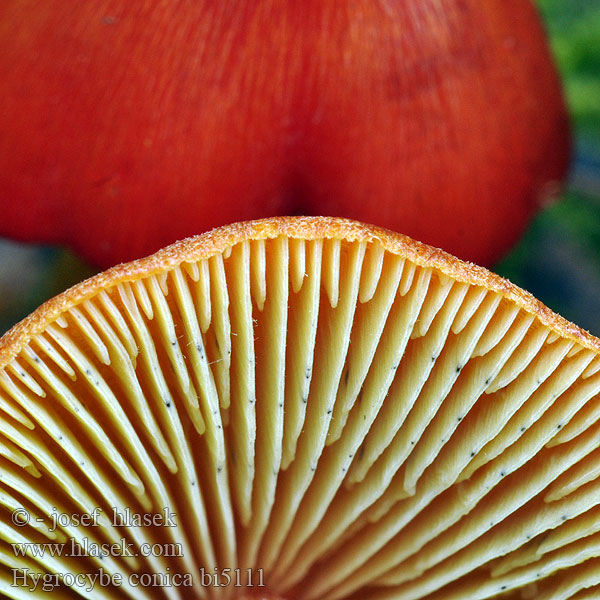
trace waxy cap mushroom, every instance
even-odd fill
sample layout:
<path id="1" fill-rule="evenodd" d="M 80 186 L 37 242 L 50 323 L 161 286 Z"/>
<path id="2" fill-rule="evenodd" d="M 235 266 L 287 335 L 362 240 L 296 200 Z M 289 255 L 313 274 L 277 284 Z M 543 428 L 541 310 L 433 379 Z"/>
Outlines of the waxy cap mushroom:
<path id="1" fill-rule="evenodd" d="M 600 341 L 549 310 L 527 293 L 490 272 L 398 234 L 351 221 L 329 218 L 281 218 L 227 226 L 173 245 L 148 258 L 115 267 L 55 297 L 6 334 L 0 342 L 0 593 L 10 598 L 43 597 L 46 587 L 54 598 L 280 598 L 286 600 L 535 598 L 539 600 L 600 598 Z"/>

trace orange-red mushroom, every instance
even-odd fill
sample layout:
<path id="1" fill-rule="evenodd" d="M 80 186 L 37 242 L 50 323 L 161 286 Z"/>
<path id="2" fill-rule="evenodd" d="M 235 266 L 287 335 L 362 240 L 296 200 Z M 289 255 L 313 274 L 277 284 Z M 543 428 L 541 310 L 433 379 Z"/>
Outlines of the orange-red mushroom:
<path id="1" fill-rule="evenodd" d="M 514 243 L 532 215 L 554 190 L 564 173 L 568 152 L 567 120 L 558 80 L 535 9 L 529 0 L 299 0 L 174 0 L 167 2 L 116 0 L 3 0 L 0 7 L 0 161 L 1 235 L 68 244 L 92 262 L 104 267 L 143 255 L 184 236 L 232 221 L 283 214 L 317 214 L 347 216 L 398 230 L 480 264 L 491 264 Z"/>

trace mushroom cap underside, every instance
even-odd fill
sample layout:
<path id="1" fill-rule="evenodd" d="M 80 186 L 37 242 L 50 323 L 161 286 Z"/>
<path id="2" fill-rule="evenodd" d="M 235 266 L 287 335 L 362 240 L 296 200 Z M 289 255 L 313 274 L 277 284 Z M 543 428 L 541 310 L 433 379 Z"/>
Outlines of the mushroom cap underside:
<path id="1" fill-rule="evenodd" d="M 109 270 L 52 299 L 2 338 L 0 349 L 0 592 L 13 599 L 43 593 L 43 581 L 57 598 L 237 598 L 249 596 L 300 599 L 593 598 L 600 594 L 600 467 L 600 341 L 551 312 L 530 295 L 490 272 L 392 232 L 350 221 L 330 218 L 279 218 L 229 226 L 178 243 L 150 257 Z"/>

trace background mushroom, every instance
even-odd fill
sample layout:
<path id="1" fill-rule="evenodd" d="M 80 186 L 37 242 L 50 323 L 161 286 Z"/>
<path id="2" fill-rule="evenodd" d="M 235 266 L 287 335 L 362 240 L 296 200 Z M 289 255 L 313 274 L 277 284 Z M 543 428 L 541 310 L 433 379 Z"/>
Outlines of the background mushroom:
<path id="1" fill-rule="evenodd" d="M 264 589 L 202 586 L 200 576 L 229 568 L 263 577 L 267 593 L 291 599 L 392 598 L 590 598 L 599 593 L 598 536 L 600 341 L 550 311 L 526 293 L 492 273 L 401 235 L 350 221 L 321 218 L 284 218 L 235 225 L 178 243 L 150 257 L 102 273 L 50 301 L 2 338 L 0 349 L 0 592 L 16 599 L 29 594 L 23 587 L 12 585 L 15 573 L 104 573 L 123 577 L 120 585 L 93 587 L 93 598 L 235 598 Z M 12 544 L 87 543 L 128 545 L 137 551 L 147 544 L 162 556 L 46 557 L 19 556 Z M 155 527 L 124 526 L 108 519 L 114 509 L 124 515 L 129 507 L 131 514 L 163 515 Z M 51 533 L 52 515 L 88 515 L 100 509 L 97 527 L 67 522 Z M 90 594 L 76 585 L 56 587 L 55 597 Z M 141 585 L 139 577 L 171 577 L 172 585 Z M 195 588 L 173 581 L 191 575 Z"/>
<path id="2" fill-rule="evenodd" d="M 35 0 L 3 0 L 0 16 L 0 90 L 5 102 L 0 117 L 0 196 L 7 199 L 0 223 L 0 234 L 22 240 L 66 244 L 93 264 L 106 267 L 150 253 L 179 238 L 234 221 L 285 214 L 313 214 L 349 217 L 399 230 L 467 259 L 489 266 L 513 245 L 537 210 L 555 194 L 566 170 L 569 151 L 568 121 L 559 81 L 536 9 L 530 0 L 349 0 L 345 2 L 265 0 L 209 0 L 133 3 L 127 0 L 46 0 L 42 9 Z"/>

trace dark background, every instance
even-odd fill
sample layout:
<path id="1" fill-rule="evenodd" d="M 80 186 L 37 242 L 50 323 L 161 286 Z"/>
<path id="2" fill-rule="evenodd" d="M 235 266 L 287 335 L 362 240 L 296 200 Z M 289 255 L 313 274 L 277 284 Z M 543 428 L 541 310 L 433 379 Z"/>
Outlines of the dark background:
<path id="1" fill-rule="evenodd" d="M 538 5 L 547 27 L 552 47 L 564 84 L 567 101 L 572 118 L 574 139 L 574 161 L 565 192 L 559 200 L 541 212 L 528 229 L 521 241 L 508 256 L 492 269 L 531 292 L 546 304 L 570 320 L 600 336 L 600 0 L 538 0 Z M 93 273 L 91 269 L 65 249 L 19 244 L 0 238 L 0 335 L 47 299 Z"/>

